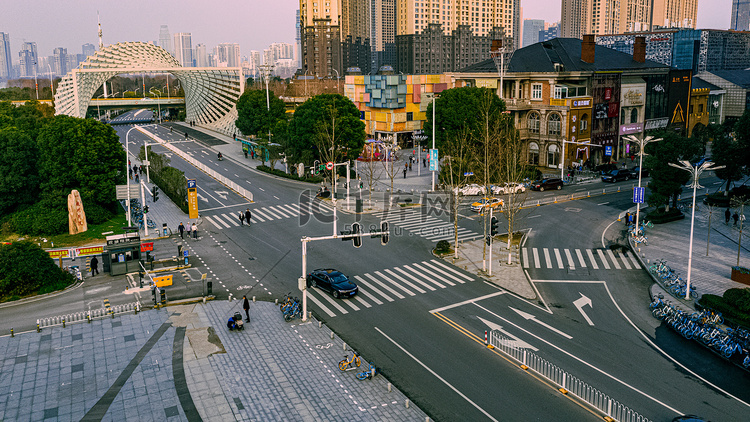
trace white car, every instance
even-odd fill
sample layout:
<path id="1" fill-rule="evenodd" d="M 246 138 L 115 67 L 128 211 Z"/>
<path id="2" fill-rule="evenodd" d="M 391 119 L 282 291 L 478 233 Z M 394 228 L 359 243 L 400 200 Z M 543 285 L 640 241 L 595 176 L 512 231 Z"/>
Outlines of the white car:
<path id="1" fill-rule="evenodd" d="M 485 187 L 477 184 L 470 184 L 458 189 L 459 195 L 472 196 L 481 195 L 485 195 Z"/>
<path id="2" fill-rule="evenodd" d="M 506 183 L 502 186 L 493 185 L 491 190 L 493 194 L 497 195 L 502 194 L 508 194 L 512 192 L 517 194 L 522 193 L 526 191 L 526 189 L 524 185 L 520 183 Z"/>

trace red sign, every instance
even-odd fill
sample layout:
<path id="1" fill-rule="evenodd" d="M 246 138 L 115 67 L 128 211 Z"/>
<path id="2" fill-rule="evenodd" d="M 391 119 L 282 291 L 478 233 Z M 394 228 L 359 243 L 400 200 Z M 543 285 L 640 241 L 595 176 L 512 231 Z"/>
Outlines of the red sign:
<path id="1" fill-rule="evenodd" d="M 148 242 L 146 243 L 141 243 L 141 252 L 153 251 L 153 242 Z"/>
<path id="2" fill-rule="evenodd" d="M 76 255 L 77 256 L 98 255 L 103 253 L 104 251 L 104 246 L 96 246 L 92 247 L 85 247 L 77 248 L 75 249 Z"/>
<path id="3" fill-rule="evenodd" d="M 612 88 L 605 88 L 604 99 L 608 101 L 611 99 L 612 95 Z"/>
<path id="4" fill-rule="evenodd" d="M 326 165 L 326 169 L 328 170 L 332 170 L 334 166 L 333 162 L 327 162 Z"/>

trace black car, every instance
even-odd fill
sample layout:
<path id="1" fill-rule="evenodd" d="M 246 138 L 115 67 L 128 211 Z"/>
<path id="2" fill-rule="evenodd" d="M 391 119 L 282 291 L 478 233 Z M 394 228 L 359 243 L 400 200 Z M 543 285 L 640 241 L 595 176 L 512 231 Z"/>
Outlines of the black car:
<path id="1" fill-rule="evenodd" d="M 639 172 L 640 168 L 639 165 L 632 170 L 632 176 L 634 179 L 638 177 Z M 642 170 L 641 177 L 649 177 L 649 171 L 647 168 L 643 168 Z"/>
<path id="2" fill-rule="evenodd" d="M 558 178 L 546 178 L 548 179 L 543 179 L 532 182 L 530 188 L 533 190 L 543 191 L 551 189 L 555 189 L 560 190 L 563 186 L 563 181 Z"/>
<path id="3" fill-rule="evenodd" d="M 633 177 L 633 175 L 630 170 L 626 169 L 620 169 L 616 170 L 613 170 L 607 173 L 601 176 L 603 182 L 609 182 L 626 181 Z"/>
<path id="4" fill-rule="evenodd" d="M 336 298 L 349 297 L 353 296 L 357 293 L 358 289 L 357 285 L 352 282 L 342 273 L 334 269 L 317 269 L 307 274 L 307 283 L 308 287 L 317 287 L 332 294 Z"/>

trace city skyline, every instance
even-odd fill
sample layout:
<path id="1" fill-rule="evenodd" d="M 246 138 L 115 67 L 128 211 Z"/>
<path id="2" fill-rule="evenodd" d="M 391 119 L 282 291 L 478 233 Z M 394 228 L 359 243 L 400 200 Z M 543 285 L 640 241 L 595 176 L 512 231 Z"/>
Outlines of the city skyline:
<path id="1" fill-rule="evenodd" d="M 23 42 L 36 42 L 40 56 L 51 56 L 55 47 L 67 48 L 70 53 L 78 53 L 84 43 L 98 44 L 96 15 L 99 10 L 105 45 L 129 41 L 158 42 L 160 25 L 168 25 L 170 33 L 187 32 L 192 34 L 193 44 L 203 44 L 210 48 L 223 43 L 239 43 L 242 56 L 249 56 L 251 50 L 263 51 L 272 43 L 282 42 L 295 45 L 295 12 L 299 7 L 299 0 L 279 0 L 275 2 L 259 2 L 250 5 L 239 0 L 228 0 L 222 3 L 223 8 L 233 13 L 204 13 L 205 1 L 191 0 L 179 2 L 171 0 L 153 3 L 142 0 L 130 1 L 130 9 L 144 11 L 135 23 L 128 19 L 121 19 L 124 15 L 120 5 L 85 0 L 77 1 L 74 6 L 62 3 L 49 3 L 36 0 L 22 2 L 14 0 L 4 6 L 8 20 L 0 21 L 0 31 L 10 34 L 11 53 L 16 64 Z M 698 6 L 697 28 L 705 29 L 729 29 L 730 25 L 732 0 L 701 0 Z M 521 3 L 523 10 L 523 19 L 540 19 L 550 22 L 560 21 L 560 0 L 552 2 L 544 0 L 526 0 Z M 46 31 L 42 28 L 60 28 L 60 22 L 75 22 L 72 26 L 60 32 Z"/>

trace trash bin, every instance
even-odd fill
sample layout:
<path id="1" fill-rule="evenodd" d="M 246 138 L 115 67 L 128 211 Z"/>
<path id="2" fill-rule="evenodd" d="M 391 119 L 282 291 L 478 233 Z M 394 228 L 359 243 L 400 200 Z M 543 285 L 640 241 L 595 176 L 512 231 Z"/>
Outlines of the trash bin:
<path id="1" fill-rule="evenodd" d="M 160 301 L 161 305 L 166 305 L 167 301 L 166 294 L 166 290 L 164 289 L 160 289 Z"/>
<path id="2" fill-rule="evenodd" d="M 178 258 L 182 256 L 183 254 L 183 246 L 181 245 L 177 245 L 178 250 L 177 254 Z"/>
<path id="3" fill-rule="evenodd" d="M 358 213 L 362 213 L 363 211 L 363 200 L 361 199 L 356 199 L 355 206 L 356 212 Z"/>
<path id="4" fill-rule="evenodd" d="M 212 281 L 208 281 L 206 282 L 207 290 L 207 296 L 211 296 L 212 294 Z"/>
<path id="5" fill-rule="evenodd" d="M 168 235 L 167 224 L 168 223 L 163 223 L 163 235 L 166 236 Z"/>

